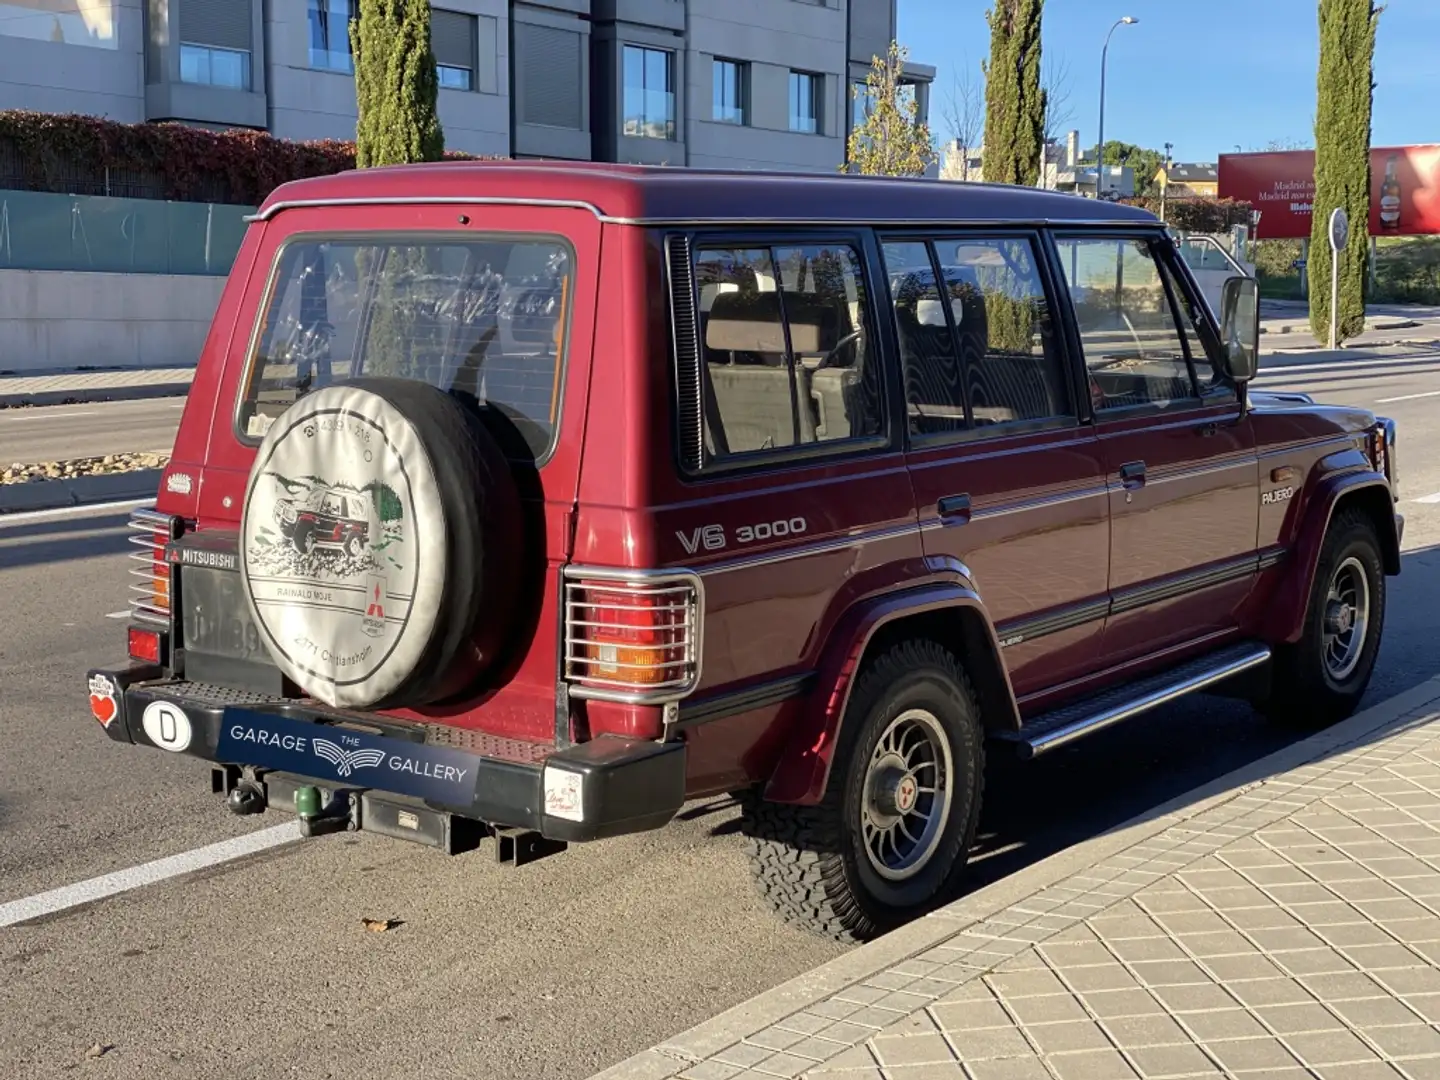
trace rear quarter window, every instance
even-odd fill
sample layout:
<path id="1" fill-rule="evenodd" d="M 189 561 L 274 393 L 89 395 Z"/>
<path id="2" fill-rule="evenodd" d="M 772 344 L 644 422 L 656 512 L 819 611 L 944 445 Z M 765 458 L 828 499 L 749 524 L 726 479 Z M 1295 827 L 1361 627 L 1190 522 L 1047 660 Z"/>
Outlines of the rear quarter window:
<path id="1" fill-rule="evenodd" d="M 290 240 L 278 255 L 264 304 L 237 416 L 237 433 L 244 442 L 257 443 L 277 417 L 305 393 L 331 383 L 369 375 L 419 380 L 470 400 L 486 417 L 512 457 L 543 461 L 554 443 L 575 260 L 570 246 L 559 238 L 527 236 L 445 238 L 371 235 L 359 237 L 306 236 Z"/>

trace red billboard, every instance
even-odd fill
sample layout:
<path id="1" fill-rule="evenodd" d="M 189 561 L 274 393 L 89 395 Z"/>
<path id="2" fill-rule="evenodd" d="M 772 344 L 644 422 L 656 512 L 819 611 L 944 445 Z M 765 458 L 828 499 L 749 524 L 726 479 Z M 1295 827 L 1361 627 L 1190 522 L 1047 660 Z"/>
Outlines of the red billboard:
<path id="1" fill-rule="evenodd" d="M 1220 155 L 1218 163 L 1218 196 L 1249 202 L 1260 216 L 1254 235 L 1259 239 L 1308 238 L 1311 234 L 1312 203 L 1314 196 L 1314 154 L 1312 150 Z M 1440 235 L 1440 144 L 1371 148 L 1371 207 L 1369 231 L 1370 235 Z"/>

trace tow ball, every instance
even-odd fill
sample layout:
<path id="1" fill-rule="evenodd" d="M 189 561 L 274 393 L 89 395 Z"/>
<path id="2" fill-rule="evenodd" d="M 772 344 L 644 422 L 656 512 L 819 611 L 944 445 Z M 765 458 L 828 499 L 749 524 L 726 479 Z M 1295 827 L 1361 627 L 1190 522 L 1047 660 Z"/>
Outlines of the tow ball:
<path id="1" fill-rule="evenodd" d="M 300 826 L 301 835 L 307 838 L 331 833 L 356 830 L 358 826 L 353 814 L 349 798 L 343 793 L 338 792 L 328 806 L 323 804 L 320 790 L 311 784 L 295 788 L 293 800 Z"/>

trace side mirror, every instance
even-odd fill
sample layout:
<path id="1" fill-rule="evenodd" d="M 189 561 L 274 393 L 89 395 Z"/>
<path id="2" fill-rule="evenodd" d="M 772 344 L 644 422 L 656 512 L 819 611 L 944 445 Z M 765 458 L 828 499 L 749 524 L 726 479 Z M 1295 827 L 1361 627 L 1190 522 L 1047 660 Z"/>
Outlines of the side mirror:
<path id="1" fill-rule="evenodd" d="M 1224 281 L 1221 304 L 1221 332 L 1224 351 L 1223 362 L 1227 375 L 1237 383 L 1244 383 L 1254 378 L 1258 371 L 1259 324 L 1259 305 L 1258 284 L 1255 279 L 1243 276 L 1233 276 Z"/>

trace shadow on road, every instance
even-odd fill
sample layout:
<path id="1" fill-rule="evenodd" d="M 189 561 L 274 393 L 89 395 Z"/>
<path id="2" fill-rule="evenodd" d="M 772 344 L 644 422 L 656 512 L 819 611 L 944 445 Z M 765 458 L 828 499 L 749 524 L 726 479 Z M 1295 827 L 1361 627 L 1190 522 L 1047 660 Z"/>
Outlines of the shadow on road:
<path id="1" fill-rule="evenodd" d="M 127 553 L 131 549 L 126 541 L 129 510 L 119 513 L 7 525 L 0 516 L 0 570 L 86 559 Z"/>

